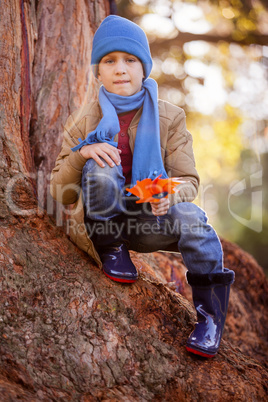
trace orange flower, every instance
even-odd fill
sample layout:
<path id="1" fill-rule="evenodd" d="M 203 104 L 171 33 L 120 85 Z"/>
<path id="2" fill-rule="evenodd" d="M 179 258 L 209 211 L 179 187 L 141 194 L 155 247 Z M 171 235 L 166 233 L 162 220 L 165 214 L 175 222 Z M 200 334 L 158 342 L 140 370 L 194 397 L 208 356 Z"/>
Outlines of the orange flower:
<path id="1" fill-rule="evenodd" d="M 161 175 L 153 180 L 149 178 L 145 179 L 141 181 L 137 181 L 137 184 L 131 188 L 125 189 L 140 199 L 136 201 L 136 203 L 153 202 L 158 202 L 162 198 L 166 198 L 169 194 L 173 194 L 180 190 L 175 188 L 180 184 L 186 182 L 179 178 L 175 178 L 161 179 Z"/>

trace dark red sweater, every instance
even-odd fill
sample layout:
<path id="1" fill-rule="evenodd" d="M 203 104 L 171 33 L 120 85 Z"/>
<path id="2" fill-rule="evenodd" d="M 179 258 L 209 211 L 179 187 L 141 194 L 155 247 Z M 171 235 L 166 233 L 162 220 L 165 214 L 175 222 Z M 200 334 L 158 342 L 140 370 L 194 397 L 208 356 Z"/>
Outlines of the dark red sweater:
<path id="1" fill-rule="evenodd" d="M 135 110 L 127 113 L 122 116 L 118 116 L 120 125 L 120 131 L 118 134 L 118 148 L 122 151 L 120 157 L 121 155 L 121 163 L 123 170 L 123 175 L 125 176 L 126 180 L 125 184 L 130 184 L 131 182 L 132 166 L 132 153 L 129 145 L 129 141 L 128 130 L 130 123 L 137 111 Z"/>

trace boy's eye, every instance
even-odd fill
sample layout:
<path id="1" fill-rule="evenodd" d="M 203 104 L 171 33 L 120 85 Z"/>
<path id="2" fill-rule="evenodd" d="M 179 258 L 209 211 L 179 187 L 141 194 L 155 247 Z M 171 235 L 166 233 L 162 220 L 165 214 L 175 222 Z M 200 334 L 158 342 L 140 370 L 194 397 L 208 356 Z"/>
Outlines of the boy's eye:
<path id="1" fill-rule="evenodd" d="M 132 58 L 128 58 L 127 61 L 131 63 L 136 62 L 136 59 Z"/>
<path id="2" fill-rule="evenodd" d="M 104 63 L 109 64 L 113 63 L 113 60 L 112 59 L 108 59 L 104 61 Z"/>

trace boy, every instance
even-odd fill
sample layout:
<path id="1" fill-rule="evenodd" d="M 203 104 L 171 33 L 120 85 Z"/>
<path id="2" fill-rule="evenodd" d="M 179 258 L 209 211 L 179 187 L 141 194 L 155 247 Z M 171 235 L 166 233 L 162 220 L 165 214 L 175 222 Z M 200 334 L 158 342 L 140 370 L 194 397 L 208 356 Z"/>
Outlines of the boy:
<path id="1" fill-rule="evenodd" d="M 70 229 L 71 238 L 96 261 L 110 279 L 124 283 L 133 283 L 138 279 L 137 271 L 129 256 L 129 249 L 141 252 L 151 252 L 159 250 L 172 250 L 181 252 L 188 271 L 187 280 L 192 287 L 194 304 L 196 308 L 198 322 L 187 342 L 187 351 L 207 357 L 214 357 L 218 350 L 226 317 L 230 286 L 234 280 L 234 272 L 223 267 L 222 249 L 216 233 L 208 223 L 204 212 L 191 202 L 196 196 L 199 183 L 192 148 L 192 137 L 186 129 L 184 110 L 157 99 L 157 83 L 148 77 L 151 71 L 152 63 L 148 42 L 144 31 L 134 23 L 117 16 L 109 16 L 101 24 L 94 36 L 91 63 L 94 67 L 94 74 L 102 84 L 99 93 L 99 102 L 94 101 L 72 114 L 66 123 L 62 148 L 51 176 L 51 192 L 53 197 L 64 204 L 76 203 Z M 146 178 L 154 179 L 160 175 L 164 178 L 181 176 L 185 182 L 179 192 L 154 203 L 137 204 L 125 189 Z"/>

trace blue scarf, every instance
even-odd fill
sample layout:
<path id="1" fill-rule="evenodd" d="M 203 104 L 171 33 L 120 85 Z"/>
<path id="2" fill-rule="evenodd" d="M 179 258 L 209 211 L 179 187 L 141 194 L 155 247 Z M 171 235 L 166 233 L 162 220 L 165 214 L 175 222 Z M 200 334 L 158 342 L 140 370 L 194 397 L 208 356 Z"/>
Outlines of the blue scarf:
<path id="1" fill-rule="evenodd" d="M 143 107 L 142 115 L 138 124 L 132 163 L 132 175 L 131 184 L 135 185 L 138 180 L 149 178 L 153 179 L 160 175 L 164 178 L 168 177 L 164 167 L 161 155 L 160 142 L 160 136 L 157 83 L 153 79 L 149 78 L 144 81 L 141 91 L 131 96 L 121 96 L 109 92 L 102 86 L 99 92 L 99 102 L 102 110 L 103 116 L 96 129 L 88 134 L 86 140 L 79 139 L 79 144 L 71 149 L 75 152 L 83 146 L 99 142 L 106 142 L 116 147 L 118 146 L 114 139 L 115 135 L 121 131 L 117 114 L 129 111 Z"/>

